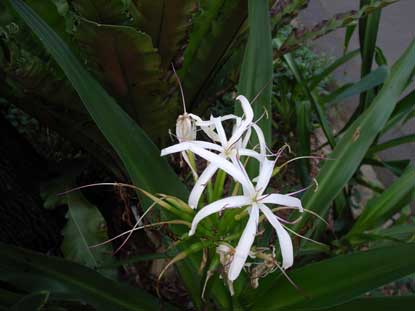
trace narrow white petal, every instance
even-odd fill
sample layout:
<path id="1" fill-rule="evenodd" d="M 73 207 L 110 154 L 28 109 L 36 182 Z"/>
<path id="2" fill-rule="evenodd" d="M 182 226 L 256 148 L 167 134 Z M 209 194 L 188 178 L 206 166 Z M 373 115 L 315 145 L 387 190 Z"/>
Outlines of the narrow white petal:
<path id="1" fill-rule="evenodd" d="M 228 146 L 233 146 L 242 138 L 243 134 L 247 131 L 250 126 L 250 124 L 244 121 L 243 121 L 239 127 L 235 128 L 235 130 L 228 142 Z"/>
<path id="2" fill-rule="evenodd" d="M 198 223 L 205 218 L 213 214 L 225 209 L 230 208 L 236 208 L 244 206 L 250 204 L 250 199 L 245 196 L 233 196 L 231 197 L 225 198 L 214 202 L 202 208 L 195 216 L 192 222 L 191 228 L 189 232 L 189 236 L 191 236 L 195 233 Z"/>
<path id="3" fill-rule="evenodd" d="M 253 196 L 255 193 L 255 189 L 252 183 L 249 178 L 248 174 L 243 164 L 238 158 L 236 155 L 232 155 L 234 156 L 231 156 L 231 160 L 235 167 L 237 167 L 244 176 L 244 182 L 242 183 L 241 184 L 243 188 L 244 194 L 249 194 L 249 196 Z"/>
<path id="4" fill-rule="evenodd" d="M 161 156 L 163 156 L 171 154 L 185 151 L 190 150 L 195 146 L 206 149 L 213 150 L 221 152 L 223 152 L 223 148 L 219 145 L 208 142 L 202 141 L 187 141 L 189 142 L 184 142 L 170 146 L 161 150 Z"/>
<path id="5" fill-rule="evenodd" d="M 274 204 L 278 205 L 291 207 L 296 208 L 298 208 L 300 212 L 303 212 L 303 208 L 300 200 L 299 199 L 292 196 L 280 194 L 271 194 L 267 195 L 264 195 L 264 197 L 260 199 L 260 202 L 266 204 Z"/>
<path id="6" fill-rule="evenodd" d="M 218 155 L 208 151 L 195 145 L 191 145 L 189 149 L 196 154 L 215 165 L 224 171 L 229 175 L 233 177 L 235 180 L 243 185 L 246 185 L 250 183 L 239 167 L 237 167 L 227 160 L 226 160 L 224 156 Z"/>
<path id="7" fill-rule="evenodd" d="M 208 164 L 208 165 L 196 182 L 191 192 L 188 200 L 188 204 L 191 208 L 196 209 L 198 205 L 201 196 L 208 182 L 212 177 L 214 175 L 218 168 L 216 165 L 212 164 Z"/>
<path id="8" fill-rule="evenodd" d="M 223 147 L 226 147 L 227 143 L 227 138 L 225 132 L 225 131 L 221 122 L 219 118 L 215 118 L 214 121 L 214 122 L 216 129 L 218 135 L 220 140 Z"/>
<path id="9" fill-rule="evenodd" d="M 260 150 L 261 155 L 266 155 L 266 144 L 265 137 L 261 129 L 257 124 L 253 123 L 251 125 L 254 129 L 256 133 L 258 139 Z"/>
<path id="10" fill-rule="evenodd" d="M 272 212 L 266 205 L 261 204 L 260 207 L 261 211 L 263 212 L 265 216 L 274 228 L 276 231 L 281 251 L 283 261 L 282 266 L 285 270 L 286 269 L 292 266 L 294 261 L 293 247 L 291 238 L 288 233 L 283 227 L 280 223 L 277 218 Z"/>
<path id="11" fill-rule="evenodd" d="M 239 126 L 235 128 L 231 138 L 229 139 L 228 144 L 229 146 L 233 146 L 235 144 L 241 139 L 243 135 L 248 129 L 251 126 L 254 114 L 251 106 L 249 102 L 244 96 L 240 95 L 236 99 L 240 101 L 245 117 Z"/>
<path id="12" fill-rule="evenodd" d="M 184 160 L 186 164 L 187 164 L 191 171 L 193 175 L 196 180 L 198 179 L 198 175 L 195 169 L 192 165 L 192 163 L 191 163 L 187 153 L 185 152 L 183 152 L 181 153 Z"/>
<path id="13" fill-rule="evenodd" d="M 264 161 L 265 157 L 260 154 L 257 152 L 250 149 L 246 149 L 242 148 L 237 150 L 240 156 L 246 156 L 254 158 L 260 162 Z"/>
<path id="14" fill-rule="evenodd" d="M 251 137 L 252 131 L 250 126 L 247 130 L 242 142 L 242 148 L 246 148 L 248 144 Z"/>
<path id="15" fill-rule="evenodd" d="M 257 180 L 256 187 L 257 192 L 262 193 L 265 191 L 268 186 L 270 180 L 272 176 L 273 170 L 275 165 L 275 161 L 264 159 L 260 164 L 260 172 Z"/>
<path id="16" fill-rule="evenodd" d="M 245 96 L 241 95 L 236 98 L 236 99 L 240 101 L 245 117 L 245 120 L 249 123 L 251 123 L 253 121 L 254 113 L 251 105 Z"/>
<path id="17" fill-rule="evenodd" d="M 246 261 L 253 243 L 254 242 L 258 224 L 259 216 L 259 212 L 258 207 L 255 203 L 251 208 L 249 217 L 248 222 L 243 232 L 236 248 L 232 263 L 231 263 L 228 274 L 228 278 L 231 282 L 237 279 Z"/>

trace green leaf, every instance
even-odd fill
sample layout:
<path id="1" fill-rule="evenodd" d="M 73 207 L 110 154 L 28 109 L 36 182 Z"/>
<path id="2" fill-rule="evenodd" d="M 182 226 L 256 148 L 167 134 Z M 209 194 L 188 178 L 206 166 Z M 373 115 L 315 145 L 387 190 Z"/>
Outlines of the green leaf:
<path id="1" fill-rule="evenodd" d="M 389 76 L 383 87 L 370 106 L 346 131 L 338 142 L 334 150 L 328 157 L 334 160 L 326 161 L 317 177 L 319 188 L 317 192 L 312 189 L 306 192 L 302 200 L 304 207 L 313 211 L 324 217 L 329 209 L 330 204 L 341 191 L 359 167 L 367 151 L 388 120 L 401 94 L 405 88 L 408 80 L 415 65 L 415 41 L 413 41 L 403 55 L 392 68 Z M 310 219 L 310 215 L 304 215 L 302 219 L 295 227 L 297 230 L 303 227 Z M 321 227 L 323 225 L 321 221 L 315 221 L 312 231 L 317 226 Z"/>
<path id="2" fill-rule="evenodd" d="M 415 90 L 413 90 L 407 95 L 402 99 L 399 102 L 396 106 L 391 116 L 381 133 L 381 134 L 385 133 L 392 128 L 398 124 L 404 122 L 406 118 L 415 112 Z"/>
<path id="3" fill-rule="evenodd" d="M 384 150 L 398 146 L 402 144 L 412 143 L 415 142 L 415 134 L 412 134 L 400 137 L 399 137 L 371 147 L 367 153 L 372 154 L 380 152 Z"/>
<path id="4" fill-rule="evenodd" d="M 245 96 L 250 102 L 258 95 L 255 102 L 252 103 L 255 117 L 258 118 L 265 112 L 267 114 L 258 124 L 263 131 L 267 143 L 271 144 L 271 117 L 272 113 L 271 106 L 271 99 L 273 71 L 272 46 L 269 12 L 269 1 L 265 0 L 248 0 L 248 15 L 249 33 L 240 75 L 238 87 L 238 93 Z M 241 116 L 241 109 L 238 102 L 235 106 L 236 114 Z M 252 145 L 256 145 L 258 141 L 252 141 Z"/>
<path id="5" fill-rule="evenodd" d="M 76 13 L 86 19 L 102 24 L 123 25 L 137 27 L 142 20 L 142 17 L 133 3 L 133 1 L 117 0 L 70 0 L 71 6 L 75 9 Z"/>
<path id="6" fill-rule="evenodd" d="M 193 111 L 206 94 L 207 89 L 216 73 L 220 69 L 224 62 L 223 57 L 229 49 L 245 21 L 247 16 L 247 1 L 231 0 L 212 0 L 207 2 L 193 19 L 192 29 L 189 39 L 189 43 L 184 53 L 184 57 L 183 66 L 180 71 L 179 74 L 182 81 L 185 95 L 190 109 Z"/>
<path id="7" fill-rule="evenodd" d="M 308 84 L 309 84 L 309 88 L 312 90 L 318 86 L 323 80 L 329 77 L 331 73 L 341 66 L 348 62 L 350 60 L 357 56 L 359 54 L 359 50 L 357 48 L 356 50 L 349 52 L 336 60 L 319 74 L 311 78 L 311 79 Z"/>
<path id="8" fill-rule="evenodd" d="M 66 195 L 68 208 L 68 212 L 66 216 L 68 220 L 62 232 L 64 239 L 61 245 L 61 249 L 63 254 L 66 259 L 71 260 L 91 268 L 96 269 L 102 266 L 116 263 L 115 258 L 111 256 L 112 249 L 110 243 L 99 247 L 91 248 L 89 247 L 108 240 L 105 221 L 98 209 L 94 205 L 90 204 L 80 192 L 74 192 Z M 103 274 L 112 278 L 116 277 L 116 270 L 102 270 Z"/>
<path id="9" fill-rule="evenodd" d="M 339 306 L 333 308 L 325 309 L 323 310 L 330 311 L 347 311 L 354 310 L 377 311 L 407 311 L 413 308 L 415 304 L 415 296 L 403 296 L 401 297 L 376 297 L 360 298 Z"/>
<path id="10" fill-rule="evenodd" d="M 151 36 L 155 48 L 157 48 L 160 55 L 162 68 L 168 68 L 173 60 L 180 50 L 185 39 L 190 27 L 191 14 L 193 10 L 195 2 L 194 0 L 143 0 L 139 1 L 135 1 L 139 10 L 143 15 L 143 19 L 140 25 L 140 30 L 142 30 Z"/>
<path id="11" fill-rule="evenodd" d="M 0 287 L 0 304 L 9 307 L 17 303 L 22 297 L 22 295 L 16 293 L 9 290 L 6 290 Z"/>
<path id="12" fill-rule="evenodd" d="M 81 98 L 86 108 L 103 134 L 111 144 L 123 162 L 134 184 L 150 192 L 155 193 L 159 192 L 173 195 L 185 199 L 187 191 L 164 159 L 160 158 L 160 152 L 143 131 L 102 88 L 83 67 L 68 47 L 31 9 L 20 0 L 10 0 L 12 5 L 22 18 L 32 29 L 61 67 Z"/>
<path id="13" fill-rule="evenodd" d="M 381 15 L 381 9 L 376 9 L 369 15 L 360 20 L 359 21 L 359 36 L 361 55 L 362 62 L 361 69 L 361 78 L 363 78 L 371 72 L 374 59 L 378 33 L 380 23 Z M 351 119 L 352 121 L 365 109 L 369 106 L 375 94 L 376 90 L 368 90 L 370 91 L 364 92 L 360 95 L 359 105 Z M 360 0 L 360 8 L 370 5 L 375 5 L 379 3 L 379 0 Z"/>
<path id="14" fill-rule="evenodd" d="M 328 105 L 333 104 L 339 102 L 356 95 L 363 93 L 372 89 L 375 87 L 380 85 L 385 82 L 389 72 L 388 67 L 382 66 L 371 72 L 365 76 L 359 81 L 343 89 L 339 92 L 334 92 L 328 95 L 327 97 L 323 98 L 324 104 Z"/>
<path id="15" fill-rule="evenodd" d="M 62 68 L 81 98 L 85 106 L 101 131 L 113 147 L 123 162 L 130 177 L 135 185 L 151 193 L 162 193 L 172 195 L 182 199 L 187 197 L 188 191 L 164 159 L 160 157 L 160 152 L 144 132 L 105 91 L 97 81 L 92 78 L 65 44 L 35 13 L 20 0 L 9 0 L 20 15 L 45 44 L 46 47 Z M 201 303 L 200 294 L 200 282 L 194 280 L 198 278 L 197 267 L 200 261 L 198 257 L 190 257 L 176 265 L 195 303 L 198 307 Z M 141 200 L 145 208 L 150 202 Z M 216 290 L 218 292 L 223 292 L 223 287 Z"/>
<path id="16" fill-rule="evenodd" d="M 358 234 L 366 230 L 370 230 L 383 223 L 390 217 L 397 212 L 398 212 L 402 205 L 398 204 L 406 195 L 415 190 L 415 167 L 410 164 L 402 176 L 398 179 L 380 195 L 370 200 L 352 228 L 347 236 L 351 236 L 354 234 Z"/>
<path id="17" fill-rule="evenodd" d="M 49 292 L 47 291 L 39 291 L 41 292 L 36 292 L 28 295 L 24 297 L 17 303 L 11 307 L 10 311 L 37 311 L 42 310 L 42 309 L 48 300 L 49 296 Z"/>
<path id="18" fill-rule="evenodd" d="M 294 50 L 299 47 L 309 42 L 340 28 L 353 25 L 360 19 L 371 14 L 376 11 L 376 10 L 397 2 L 399 0 L 380 0 L 375 3 L 363 6 L 359 11 L 351 11 L 335 15 L 335 16 L 316 25 L 311 28 L 297 30 L 292 33 L 286 40 L 277 53 L 281 55 Z"/>
<path id="19" fill-rule="evenodd" d="M 303 90 L 306 96 L 310 102 L 318 117 L 320 124 L 325 135 L 330 145 L 334 148 L 335 140 L 330 128 L 329 124 L 321 105 L 319 101 L 319 98 L 316 93 L 309 88 L 307 83 L 304 78 L 295 60 L 291 54 L 289 52 L 283 56 L 284 60 L 300 86 Z M 282 45 L 278 38 L 274 41 L 277 45 L 278 48 Z"/>
<path id="20" fill-rule="evenodd" d="M 58 295 L 69 298 L 80 300 L 93 306 L 98 310 L 109 311 L 119 310 L 128 311 L 140 311 L 157 310 L 161 307 L 156 298 L 137 288 L 128 287 L 106 278 L 94 271 L 78 264 L 56 257 L 44 255 L 19 248 L 2 243 L 0 243 L 0 279 L 11 283 L 21 289 L 30 291 L 47 290 L 53 295 Z M 163 306 L 168 310 L 176 310 L 167 305 Z"/>
<path id="21" fill-rule="evenodd" d="M 308 4 L 309 0 L 292 0 L 288 1 L 278 1 L 274 2 L 274 4 L 271 8 L 271 22 L 273 27 L 273 31 L 277 31 L 283 26 L 289 23 L 298 15 L 301 10 L 306 8 Z"/>
<path id="22" fill-rule="evenodd" d="M 179 107 L 179 103 L 176 98 L 165 101 L 160 94 L 165 94 L 167 89 L 167 83 L 162 81 L 161 61 L 157 51 L 153 46 L 151 38 L 146 34 L 127 26 L 116 26 L 99 24 L 82 19 L 75 36 L 87 57 L 88 63 L 92 63 L 96 73 L 111 95 L 115 97 L 132 119 L 159 145 L 168 134 L 168 129 L 173 127 Z"/>
<path id="23" fill-rule="evenodd" d="M 415 258 L 415 244 L 407 244 L 394 247 L 383 248 L 341 256 L 311 264 L 288 273 L 291 279 L 299 286 L 300 290 L 296 289 L 282 276 L 271 275 L 262 280 L 258 289 L 250 291 L 246 303 L 250 305 L 251 309 L 256 311 L 291 310 L 314 310 L 339 305 L 362 295 L 368 291 L 413 273 L 415 269 L 413 262 Z"/>
<path id="24" fill-rule="evenodd" d="M 63 240 L 61 244 L 61 250 L 64 258 L 86 266 L 93 269 L 98 269 L 104 266 L 110 266 L 116 263 L 115 257 L 112 256 L 112 249 L 111 244 L 106 244 L 99 247 L 89 248 L 92 246 L 106 241 L 109 239 L 105 220 L 96 206 L 92 205 L 83 195 L 81 191 L 70 192 L 62 196 L 58 194 L 76 187 L 75 181 L 83 169 L 79 166 L 72 165 L 63 172 L 64 176 L 47 182 L 41 189 L 41 193 L 45 208 L 52 209 L 65 205 L 68 209 L 66 214 L 67 222 L 62 230 Z M 116 279 L 117 273 L 116 269 L 102 269 L 102 274 L 112 279 Z"/>

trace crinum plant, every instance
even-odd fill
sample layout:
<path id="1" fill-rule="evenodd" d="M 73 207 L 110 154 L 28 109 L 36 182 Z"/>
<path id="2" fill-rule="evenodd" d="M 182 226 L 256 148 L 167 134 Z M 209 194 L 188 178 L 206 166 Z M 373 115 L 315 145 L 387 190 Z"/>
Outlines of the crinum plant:
<path id="1" fill-rule="evenodd" d="M 211 117 L 209 121 L 204 121 L 196 115 L 180 115 L 177 121 L 177 135 L 180 143 L 166 148 L 161 151 L 162 156 L 180 152 L 185 155 L 190 152 L 203 159 L 207 162 L 205 169 L 197 180 L 190 194 L 188 201 L 189 207 L 198 211 L 192 221 L 189 235 L 201 239 L 207 238 L 197 234 L 197 228 L 200 222 L 214 214 L 222 214 L 213 223 L 209 223 L 206 228 L 208 232 L 219 232 L 213 235 L 217 252 L 222 257 L 223 270 L 223 277 L 227 282 L 233 294 L 232 282 L 238 278 L 244 266 L 258 264 L 258 259 L 262 256 L 256 256 L 253 246 L 255 238 L 258 232 L 258 224 L 264 220 L 260 218 L 260 211 L 273 227 L 276 233 L 282 257 L 280 264 L 275 256 L 266 259 L 273 258 L 273 266 L 282 269 L 288 269 L 293 265 L 294 259 L 292 240 L 285 227 L 290 222 L 282 217 L 276 215 L 267 205 L 271 204 L 281 206 L 276 210 L 287 209 L 294 209 L 303 213 L 301 201 L 293 196 L 266 192 L 281 150 L 276 154 L 267 154 L 268 150 L 262 131 L 253 120 L 254 114 L 250 103 L 243 95 L 236 98 L 241 104 L 243 112 L 243 118 L 232 115 Z M 232 194 L 224 198 L 220 198 L 210 203 L 208 199 L 198 209 L 201 197 L 208 184 L 212 182 L 214 176 L 220 169 L 233 179 L 233 188 L 227 191 Z M 259 162 L 259 170 L 254 178 L 250 178 L 244 166 L 251 158 Z M 254 149 L 249 149 L 248 144 L 252 131 L 256 133 L 259 143 L 259 152 Z M 209 142 L 195 139 L 198 126 L 211 141 Z M 224 125 L 226 121 L 234 121 L 231 136 L 227 137 Z M 238 214 L 234 214 L 234 218 L 226 218 L 224 214 L 231 209 L 237 209 Z M 247 214 L 248 219 L 245 227 L 239 237 L 240 223 L 245 221 Z M 233 247 L 228 240 L 230 235 L 233 240 L 239 238 L 239 242 Z M 181 137 L 183 132 L 188 133 L 192 132 L 184 142 Z M 238 194 L 239 185 L 242 189 L 242 195 Z M 218 226 L 227 230 L 218 230 Z M 182 122 L 187 117 L 189 122 Z"/>
<path id="2" fill-rule="evenodd" d="M 339 237 L 328 246 L 311 244 L 305 239 L 298 241 L 287 234 L 300 234 L 307 238 L 321 237 L 328 224 L 300 212 L 310 210 L 326 217 L 331 210 L 332 203 L 358 169 L 374 140 L 394 113 L 399 98 L 413 75 L 415 64 L 415 41 L 391 69 L 387 80 L 368 108 L 334 142 L 330 161 L 326 161 L 318 174 L 319 190 L 310 189 L 298 200 L 293 193 L 285 195 L 277 194 L 267 186 L 271 176 L 283 166 L 277 164 L 281 150 L 273 154 L 271 143 L 266 147 L 256 123 L 264 108 L 257 104 L 249 103 L 239 96 L 237 107 L 243 110 L 240 114 L 213 117 L 207 120 L 197 117 L 191 106 L 197 102 L 190 100 L 187 112 L 179 120 L 177 133 L 179 144 L 164 149 L 163 154 L 179 152 L 189 157 L 189 163 L 196 173 L 203 167 L 201 174 L 194 174 L 196 181 L 194 190 L 190 193 L 146 133 L 123 107 L 122 100 L 104 88 L 85 68 L 59 28 L 45 22 L 29 6 L 47 2 L 8 0 L 24 22 L 33 30 L 45 49 L 59 66 L 58 76 L 63 73 L 81 100 L 74 108 L 91 118 L 122 164 L 139 195 L 143 210 L 139 220 L 151 209 L 153 201 L 163 208 L 159 223 L 137 225 L 135 229 L 160 228 L 170 253 L 162 254 L 173 258 L 164 270 L 174 264 L 192 302 L 178 308 L 194 310 L 344 310 L 409 308 L 414 304 L 413 296 L 397 299 L 366 297 L 367 292 L 414 272 L 415 248 L 413 243 L 413 226 L 409 225 L 411 236 L 400 239 L 383 227 L 385 215 L 391 215 L 414 189 L 415 170 L 410 166 L 393 186 L 373 199 L 348 235 Z M 105 266 L 86 267 L 78 263 L 21 249 L 2 243 L 0 249 L 0 279 L 13 285 L 2 289 L 2 296 L 21 304 L 33 297 L 40 298 L 39 309 L 51 295 L 52 301 L 68 298 L 83 302 L 78 309 L 88 304 L 99 310 L 178 310 L 174 305 L 156 297 L 153 292 L 123 284 L 107 278 L 100 273 Z M 209 14 L 203 14 L 194 29 L 200 31 L 185 57 L 187 69 L 202 58 L 186 56 L 197 55 L 218 65 L 214 57 L 218 53 L 226 58 L 233 55 L 234 49 L 224 51 L 212 43 L 205 54 L 193 53 L 196 42 L 204 41 L 207 29 L 218 30 L 218 24 L 213 15 L 227 20 L 229 11 L 224 12 L 219 4 L 242 3 L 238 1 L 200 1 L 201 6 L 210 6 Z M 249 99 L 272 78 L 272 70 L 267 71 L 270 75 L 264 78 L 261 70 L 251 73 L 263 65 L 272 66 L 272 58 L 260 57 L 264 46 L 253 41 L 250 45 L 251 50 L 244 59 L 242 91 L 237 91 Z M 250 38 L 258 39 L 260 34 L 269 33 L 269 1 L 250 0 L 250 29 L 266 29 L 254 25 L 267 26 L 266 31 L 254 31 Z M 273 8 L 283 8 L 287 14 L 276 14 L 279 21 L 289 19 L 306 1 L 277 1 Z M 182 81 L 188 85 L 198 82 L 207 74 L 219 84 L 224 80 L 217 79 L 212 70 L 199 70 Z M 93 28 L 106 31 L 131 30 L 128 26 L 92 24 Z M 385 235 L 389 238 L 390 246 L 367 243 Z M 233 47 L 244 42 L 243 31 L 232 37 Z M 347 18 L 338 17 L 329 26 L 342 25 Z M 135 3 L 140 1 L 102 1 L 106 4 Z M 48 96 L 58 95 L 67 100 L 63 92 L 46 92 Z M 187 96 L 203 98 L 203 92 L 196 91 Z M 2 51 L 7 51 L 13 40 L 1 45 Z M 57 124 L 71 128 L 64 117 Z M 373 1 L 375 6 L 392 1 Z M 285 52 L 287 46 L 282 46 L 277 55 Z M 9 52 L 3 60 L 10 64 Z M 361 11 L 354 14 L 354 19 L 361 17 Z M 248 105 L 255 111 L 255 122 Z M 295 257 L 296 265 L 288 270 Z M 297 34 L 292 42 L 299 44 Z M 72 1 L 80 4 L 96 2 Z M 286 209 L 293 211 L 291 218 Z M 163 62 L 167 69 L 170 62 Z M 132 43 L 121 39 L 120 43 Z M 103 49 L 94 52 L 107 52 Z"/>

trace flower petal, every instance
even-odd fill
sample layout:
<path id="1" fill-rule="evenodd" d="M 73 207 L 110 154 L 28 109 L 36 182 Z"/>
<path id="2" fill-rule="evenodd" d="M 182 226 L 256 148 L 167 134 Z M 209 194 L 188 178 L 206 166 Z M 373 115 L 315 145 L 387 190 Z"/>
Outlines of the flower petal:
<path id="1" fill-rule="evenodd" d="M 191 171 L 193 175 L 193 176 L 196 180 L 198 179 L 198 175 L 196 170 L 193 166 L 189 158 L 188 154 L 185 151 L 181 153 L 182 156 L 186 164 L 187 164 Z"/>
<path id="2" fill-rule="evenodd" d="M 259 175 L 257 179 L 256 187 L 255 187 L 257 192 L 262 194 L 266 189 L 272 176 L 273 170 L 275 165 L 275 161 L 272 161 L 265 158 L 260 164 L 260 170 Z"/>
<path id="3" fill-rule="evenodd" d="M 221 169 L 231 176 L 238 182 L 243 186 L 252 187 L 250 182 L 243 173 L 240 168 L 235 166 L 230 162 L 226 160 L 224 156 L 218 155 L 204 149 L 192 143 L 188 143 L 189 145 L 188 151 L 189 150 L 203 158 L 208 161 L 214 164 Z M 165 148 L 168 149 L 175 146 Z"/>
<path id="4" fill-rule="evenodd" d="M 268 195 L 264 195 L 264 197 L 260 199 L 260 202 L 266 204 L 266 203 L 279 205 L 284 206 L 292 207 L 294 208 L 298 208 L 300 212 L 303 212 L 303 209 L 301 201 L 299 199 L 292 196 L 280 194 L 270 194 Z"/>
<path id="5" fill-rule="evenodd" d="M 225 131 L 221 122 L 220 118 L 214 118 L 214 122 L 216 129 L 218 135 L 221 143 L 223 147 L 226 147 L 227 143 L 227 138 L 225 132 Z"/>
<path id="6" fill-rule="evenodd" d="M 293 247 L 291 238 L 288 233 L 283 227 L 278 220 L 276 215 L 274 215 L 272 211 L 265 205 L 261 204 L 259 207 L 265 216 L 276 231 L 281 251 L 283 261 L 282 266 L 285 270 L 286 269 L 292 266 L 294 261 Z"/>
<path id="7" fill-rule="evenodd" d="M 165 156 L 166 155 L 185 151 L 190 150 L 195 146 L 201 147 L 201 148 L 213 150 L 221 152 L 223 151 L 223 148 L 219 145 L 208 142 L 202 141 L 187 141 L 189 142 L 184 142 L 170 146 L 161 150 L 161 156 Z"/>
<path id="8" fill-rule="evenodd" d="M 198 223 L 205 218 L 224 209 L 231 208 L 235 208 L 250 204 L 250 199 L 245 196 L 233 196 L 219 200 L 207 205 L 200 210 L 195 216 L 192 222 L 191 228 L 189 232 L 189 236 L 191 236 L 195 233 Z"/>
<path id="9" fill-rule="evenodd" d="M 259 217 L 259 212 L 258 207 L 255 203 L 251 208 L 249 217 L 248 222 L 243 232 L 236 248 L 232 263 L 231 263 L 228 274 L 228 278 L 231 282 L 237 279 L 246 261 L 253 243 L 256 235 Z"/>
<path id="10" fill-rule="evenodd" d="M 242 95 L 240 95 L 235 99 L 240 101 L 245 117 L 246 122 L 250 123 L 253 121 L 254 113 L 251 105 L 246 97 Z"/>
<path id="11" fill-rule="evenodd" d="M 237 167 L 244 176 L 246 182 L 242 183 L 241 184 L 243 188 L 243 191 L 245 195 L 249 194 L 249 196 L 253 196 L 255 193 L 255 189 L 252 183 L 249 178 L 249 176 L 243 164 L 236 155 L 232 155 L 230 158 L 235 167 Z"/>
<path id="12" fill-rule="evenodd" d="M 239 127 L 235 128 L 235 129 L 231 137 L 228 142 L 228 146 L 232 146 L 239 140 L 240 140 L 243 135 L 248 129 L 251 126 L 254 114 L 251 106 L 249 102 L 244 96 L 240 95 L 236 99 L 240 101 L 245 117 L 241 123 Z"/>
<path id="13" fill-rule="evenodd" d="M 208 182 L 212 177 L 214 175 L 218 168 L 215 164 L 209 164 L 197 180 L 191 192 L 188 200 L 188 204 L 191 208 L 196 209 L 201 196 Z"/>
<path id="14" fill-rule="evenodd" d="M 266 158 L 257 152 L 250 149 L 244 149 L 242 148 L 238 150 L 238 154 L 241 156 L 246 156 L 254 158 L 260 162 L 261 162 Z"/>
<path id="15" fill-rule="evenodd" d="M 257 124 L 253 123 L 251 125 L 254 129 L 257 135 L 258 140 L 260 149 L 260 154 L 265 156 L 266 154 L 266 144 L 265 137 L 262 130 Z"/>

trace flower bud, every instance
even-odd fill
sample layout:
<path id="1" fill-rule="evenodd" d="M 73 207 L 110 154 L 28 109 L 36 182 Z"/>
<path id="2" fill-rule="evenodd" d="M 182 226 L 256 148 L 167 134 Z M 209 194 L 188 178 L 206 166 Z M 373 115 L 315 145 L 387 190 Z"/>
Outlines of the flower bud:
<path id="1" fill-rule="evenodd" d="M 176 123 L 176 135 L 179 142 L 191 141 L 196 139 L 196 127 L 194 123 L 194 120 L 186 113 L 178 116 Z"/>

